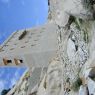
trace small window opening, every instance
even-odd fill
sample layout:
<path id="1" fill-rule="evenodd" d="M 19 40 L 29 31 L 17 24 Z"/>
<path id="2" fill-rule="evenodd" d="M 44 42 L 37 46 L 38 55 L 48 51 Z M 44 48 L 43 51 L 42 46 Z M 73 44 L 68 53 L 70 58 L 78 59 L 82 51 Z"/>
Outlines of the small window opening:
<path id="1" fill-rule="evenodd" d="M 9 49 L 12 50 L 14 50 L 14 48 Z"/>
<path id="2" fill-rule="evenodd" d="M 21 64 L 22 62 L 23 64 L 23 60 L 19 60 Z"/>
<path id="3" fill-rule="evenodd" d="M 12 60 L 8 60 L 4 58 L 3 57 L 3 61 L 4 65 L 9 65 L 7 64 L 12 63 Z"/>
<path id="4" fill-rule="evenodd" d="M 32 47 L 36 45 L 37 44 L 33 44 L 31 45 Z"/>
<path id="5" fill-rule="evenodd" d="M 50 0 L 48 0 L 48 6 L 50 6 Z"/>
<path id="6" fill-rule="evenodd" d="M 25 46 L 21 46 L 21 48 L 25 48 Z"/>
<path id="7" fill-rule="evenodd" d="M 27 33 L 26 29 L 19 37 L 18 39 L 21 40 L 24 38 Z"/>
<path id="8" fill-rule="evenodd" d="M 16 59 L 14 59 L 16 65 L 18 65 L 24 62 L 22 61 L 24 60 L 18 59 L 14 58 Z"/>
<path id="9" fill-rule="evenodd" d="M 28 43 L 30 41 L 25 41 L 25 43 Z"/>
<path id="10" fill-rule="evenodd" d="M 0 52 L 3 52 L 5 50 L 1 49 Z"/>
<path id="11" fill-rule="evenodd" d="M 7 60 L 7 63 L 12 63 L 12 60 Z"/>
<path id="12" fill-rule="evenodd" d="M 8 44 L 4 45 L 6 47 L 9 45 L 6 45 Z"/>

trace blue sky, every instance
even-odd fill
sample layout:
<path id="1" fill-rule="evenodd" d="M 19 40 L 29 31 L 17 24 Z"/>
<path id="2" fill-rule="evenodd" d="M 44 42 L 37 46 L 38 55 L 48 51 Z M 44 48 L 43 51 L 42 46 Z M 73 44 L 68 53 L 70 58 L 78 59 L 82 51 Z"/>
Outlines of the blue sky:
<path id="1" fill-rule="evenodd" d="M 34 27 L 35 26 L 42 25 L 47 21 L 48 11 L 48 5 L 47 1 L 49 0 L 0 0 L 0 44 L 4 42 L 4 40 L 6 40 L 11 33 L 17 30 L 28 28 Z M 5 68 L 1 67 L 3 68 L 0 68 L 0 93 L 3 88 L 7 88 L 6 89 L 11 87 L 20 77 L 22 75 L 26 68 L 10 68 L 12 67 Z"/>
<path id="2" fill-rule="evenodd" d="M 0 94 L 2 90 L 5 89 L 11 88 L 16 82 L 17 81 L 18 81 L 20 77 L 21 77 L 23 73 L 26 69 L 25 67 L 21 68 L 9 67 L 11 68 L 5 68 L 1 67 L 0 70 Z"/>

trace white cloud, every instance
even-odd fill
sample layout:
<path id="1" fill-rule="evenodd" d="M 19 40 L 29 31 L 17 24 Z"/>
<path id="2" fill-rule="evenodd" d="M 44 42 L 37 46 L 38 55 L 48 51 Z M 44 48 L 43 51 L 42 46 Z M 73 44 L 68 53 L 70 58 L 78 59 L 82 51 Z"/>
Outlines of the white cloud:
<path id="1" fill-rule="evenodd" d="M 15 73 L 14 76 L 17 80 L 20 76 L 20 70 L 21 72 L 20 68 L 18 68 Z"/>
<path id="2" fill-rule="evenodd" d="M 21 68 L 18 68 L 15 72 L 10 81 L 10 87 L 11 87 L 16 84 L 19 80 L 21 76 L 20 74 Z"/>
<path id="3" fill-rule="evenodd" d="M 17 81 L 14 77 L 11 81 L 11 84 L 10 85 L 12 86 L 16 84 Z"/>
<path id="4" fill-rule="evenodd" d="M 17 70 L 14 75 L 17 79 L 20 75 L 19 76 L 19 71 Z"/>
<path id="5" fill-rule="evenodd" d="M 1 71 L 0 72 L 0 76 L 1 78 L 4 73 L 4 70 L 3 70 Z"/>
<path id="6" fill-rule="evenodd" d="M 19 69 L 17 69 L 12 79 L 11 78 L 11 82 L 10 86 L 11 86 L 15 85 L 19 78 L 20 78 Z"/>
<path id="7" fill-rule="evenodd" d="M 0 93 L 1 93 L 5 86 L 5 82 L 3 80 L 0 80 Z M 0 94 L 1 95 L 1 94 Z"/>

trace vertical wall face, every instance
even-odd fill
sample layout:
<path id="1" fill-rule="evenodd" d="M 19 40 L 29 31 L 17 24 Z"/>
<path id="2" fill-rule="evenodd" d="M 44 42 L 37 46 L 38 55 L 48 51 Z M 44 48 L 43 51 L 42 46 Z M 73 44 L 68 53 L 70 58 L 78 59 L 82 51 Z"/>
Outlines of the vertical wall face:
<path id="1" fill-rule="evenodd" d="M 47 67 L 50 60 L 56 53 L 57 47 L 57 34 L 56 36 L 57 27 L 56 25 L 51 23 L 48 23 L 43 26 L 37 28 L 24 30 L 19 31 L 13 34 L 8 40 L 2 47 L 1 51 L 0 52 L 0 64 L 1 62 L 0 66 L 26 66 L 30 67 L 33 66 L 40 67 L 44 66 L 42 67 Z"/>

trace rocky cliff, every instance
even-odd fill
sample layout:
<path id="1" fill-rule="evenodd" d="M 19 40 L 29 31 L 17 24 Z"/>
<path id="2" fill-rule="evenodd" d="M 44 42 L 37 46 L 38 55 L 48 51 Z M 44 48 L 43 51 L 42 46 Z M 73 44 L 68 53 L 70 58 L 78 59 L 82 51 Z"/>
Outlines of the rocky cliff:
<path id="1" fill-rule="evenodd" d="M 50 59 L 49 65 L 47 69 L 44 73 L 40 80 L 34 88 L 30 90 L 30 95 L 95 95 L 95 62 L 94 64 L 95 58 L 95 21 L 94 23 L 95 15 L 94 5 L 95 1 L 93 0 L 59 0 L 48 0 L 49 8 L 49 14 L 47 23 L 50 22 L 48 23 L 56 24 L 57 32 L 56 30 L 58 47 L 56 55 L 51 61 Z"/>
<path id="2" fill-rule="evenodd" d="M 49 0 L 49 21 L 56 23 L 58 28 L 57 34 L 58 36 L 58 49 L 56 58 L 53 59 L 50 64 L 48 68 L 47 72 L 45 76 L 40 84 L 39 89 L 38 87 L 37 95 L 95 95 L 95 64 L 94 62 L 95 58 L 94 54 L 95 48 L 95 25 L 94 18 L 95 16 L 93 12 L 94 12 L 94 0 L 93 2 L 82 0 L 60 0 L 62 1 L 54 0 Z"/>

